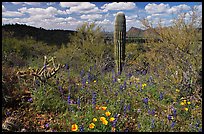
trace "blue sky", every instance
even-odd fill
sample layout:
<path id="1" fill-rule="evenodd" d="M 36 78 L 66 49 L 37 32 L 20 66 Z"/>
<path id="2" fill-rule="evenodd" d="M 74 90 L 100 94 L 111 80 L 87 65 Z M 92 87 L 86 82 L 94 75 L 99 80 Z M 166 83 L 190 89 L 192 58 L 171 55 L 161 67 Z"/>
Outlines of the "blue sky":
<path id="1" fill-rule="evenodd" d="M 182 12 L 186 12 L 189 18 L 191 11 L 191 7 L 195 6 L 197 8 L 197 12 L 198 16 L 202 17 L 202 2 L 2 2 L 2 24 L 16 24 L 14 23 L 24 24 L 37 27 L 41 27 L 47 29 L 57 29 L 74 30 L 85 22 L 94 22 L 99 25 L 102 26 L 105 31 L 114 31 L 114 24 L 115 14 L 118 12 L 124 12 L 126 16 L 126 29 L 128 30 L 132 27 L 143 28 L 143 26 L 139 20 L 140 18 L 144 18 L 149 20 L 154 26 L 161 20 L 163 25 L 166 26 L 170 25 L 174 17 L 178 16 L 178 13 Z"/>

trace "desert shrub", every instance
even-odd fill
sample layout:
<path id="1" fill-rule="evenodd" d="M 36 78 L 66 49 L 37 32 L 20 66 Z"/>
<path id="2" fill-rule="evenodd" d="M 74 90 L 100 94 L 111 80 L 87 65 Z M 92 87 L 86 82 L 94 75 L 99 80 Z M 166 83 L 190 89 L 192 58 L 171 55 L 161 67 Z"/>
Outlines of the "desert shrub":
<path id="1" fill-rule="evenodd" d="M 145 53 L 145 55 L 150 65 L 150 71 L 158 75 L 158 82 L 169 84 L 164 86 L 170 87 L 168 85 L 173 85 L 184 90 L 183 96 L 192 94 L 197 89 L 199 89 L 196 83 L 198 80 L 200 71 L 202 70 L 201 64 L 202 56 L 201 52 L 202 44 L 199 40 L 199 34 L 198 30 L 200 25 L 197 23 L 202 23 L 202 21 L 197 14 L 195 9 L 193 9 L 187 22 L 187 17 L 185 13 L 178 15 L 178 18 L 174 19 L 172 26 L 168 27 L 163 26 L 160 22 L 155 30 L 151 24 L 147 19 L 142 20 L 143 24 L 148 28 L 155 32 L 158 38 L 161 39 L 161 42 L 156 42 L 150 41 L 146 44 L 151 50 Z"/>
<path id="2" fill-rule="evenodd" d="M 77 33 L 72 36 L 71 39 L 70 43 L 66 46 L 64 46 L 58 51 L 55 54 L 56 57 L 65 64 L 66 63 L 77 68 L 79 70 L 83 69 L 88 70 L 90 66 L 95 66 L 98 71 L 100 71 L 106 68 L 106 66 L 112 64 L 113 57 L 112 52 L 113 52 L 113 48 L 111 46 L 105 45 L 104 41 L 101 27 L 98 26 L 94 23 L 85 23 L 81 26 L 77 28 Z"/>
<path id="3" fill-rule="evenodd" d="M 35 61 L 36 60 L 40 57 L 45 56 L 43 55 L 48 55 L 57 50 L 57 48 L 53 46 L 49 46 L 44 43 L 35 41 L 35 40 L 28 38 L 27 38 L 20 40 L 13 37 L 4 37 L 2 40 L 2 50 L 3 64 L 6 64 L 12 66 L 18 66 L 22 67 L 30 64 L 31 61 Z"/>

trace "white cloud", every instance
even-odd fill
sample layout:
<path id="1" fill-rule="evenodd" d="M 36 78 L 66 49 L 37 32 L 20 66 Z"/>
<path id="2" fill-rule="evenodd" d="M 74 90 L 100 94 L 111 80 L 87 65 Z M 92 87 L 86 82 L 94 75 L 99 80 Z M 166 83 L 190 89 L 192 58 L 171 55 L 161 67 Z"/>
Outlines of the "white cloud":
<path id="1" fill-rule="evenodd" d="M 60 6 L 65 8 L 68 7 L 78 6 L 79 5 L 84 3 L 80 2 L 60 2 L 59 6 L 60 4 Z"/>
<path id="2" fill-rule="evenodd" d="M 23 5 L 27 4 L 25 5 L 30 5 L 35 6 L 40 5 L 40 2 L 10 2 L 15 5 L 21 4 Z"/>
<path id="3" fill-rule="evenodd" d="M 135 8 L 135 3 L 131 2 L 112 2 L 114 3 L 104 4 L 101 8 L 106 10 L 103 11 L 112 10 L 129 10 Z"/>
<path id="4" fill-rule="evenodd" d="M 4 5 L 2 5 L 2 12 L 6 11 L 6 9 Z"/>
<path id="5" fill-rule="evenodd" d="M 161 13 L 166 12 L 169 8 L 170 10 L 169 4 L 164 4 L 162 3 L 158 5 L 154 3 L 150 4 L 150 3 L 146 5 L 145 8 L 146 12 L 150 14 Z"/>
<path id="6" fill-rule="evenodd" d="M 48 15 L 52 15 L 53 16 L 59 14 L 66 14 L 66 12 L 65 11 L 57 10 L 56 8 L 52 7 L 48 7 L 44 9 L 45 8 L 28 8 L 24 7 L 17 10 L 23 13 L 28 13 L 33 16 L 38 15 L 38 14 L 47 16 Z"/>
<path id="7" fill-rule="evenodd" d="M 25 14 L 15 11 L 4 11 L 3 13 L 2 11 L 2 16 L 5 17 L 16 17 L 23 16 Z"/>
<path id="8" fill-rule="evenodd" d="M 135 19 L 139 16 L 135 15 L 130 15 L 132 16 L 125 16 L 126 20 L 137 20 Z"/>
<path id="9" fill-rule="evenodd" d="M 190 6 L 183 4 L 180 5 L 171 7 L 171 8 L 167 10 L 167 13 L 179 13 L 181 11 L 187 10 L 191 9 Z"/>
<path id="10" fill-rule="evenodd" d="M 90 20 L 94 20 L 102 18 L 102 15 L 100 14 L 90 14 L 88 15 L 84 15 L 80 16 L 81 19 Z"/>
<path id="11" fill-rule="evenodd" d="M 65 8 L 69 8 L 66 10 L 67 14 L 78 13 L 82 13 L 86 14 L 91 13 L 99 13 L 104 12 L 98 8 L 95 4 L 88 2 L 60 2 L 60 6 Z"/>

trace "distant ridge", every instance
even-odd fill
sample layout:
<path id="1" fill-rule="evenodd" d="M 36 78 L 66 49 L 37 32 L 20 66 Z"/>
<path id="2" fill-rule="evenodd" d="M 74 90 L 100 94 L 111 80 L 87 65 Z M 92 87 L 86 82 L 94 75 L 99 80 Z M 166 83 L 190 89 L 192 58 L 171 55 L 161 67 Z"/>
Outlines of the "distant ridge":
<path id="1" fill-rule="evenodd" d="M 7 32 L 13 32 L 13 35 L 11 36 L 21 39 L 27 37 L 31 37 L 38 41 L 42 41 L 48 44 L 48 45 L 57 44 L 55 45 L 67 44 L 69 42 L 69 38 L 71 34 L 75 33 L 77 31 L 67 30 L 58 30 L 60 29 L 52 30 L 47 30 L 42 28 L 38 28 L 21 24 L 7 24 L 2 26 L 2 32 L 6 31 Z"/>

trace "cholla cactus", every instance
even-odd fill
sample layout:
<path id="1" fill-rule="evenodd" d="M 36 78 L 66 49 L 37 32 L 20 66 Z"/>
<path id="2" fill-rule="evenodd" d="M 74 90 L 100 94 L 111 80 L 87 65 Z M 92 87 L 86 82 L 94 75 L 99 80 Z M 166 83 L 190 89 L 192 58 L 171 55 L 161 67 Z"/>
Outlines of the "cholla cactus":
<path id="1" fill-rule="evenodd" d="M 27 71 L 21 71 L 17 72 L 17 74 L 19 77 L 23 77 L 29 75 L 34 76 L 34 82 L 37 76 L 41 82 L 47 82 L 48 79 L 54 76 L 59 69 L 65 66 L 65 65 L 58 64 L 56 68 L 53 56 L 49 61 L 45 55 L 44 57 L 44 64 L 42 68 L 40 69 L 35 69 L 37 70 L 29 68 L 29 70 Z M 53 68 L 51 67 L 50 66 L 51 61 L 53 64 Z"/>
<path id="2" fill-rule="evenodd" d="M 122 72 L 122 68 L 124 64 L 125 58 L 125 51 L 126 35 L 126 23 L 125 14 L 121 12 L 118 12 L 115 19 L 115 23 L 114 36 L 114 47 L 115 59 L 116 69 L 116 73 L 119 74 Z"/>

